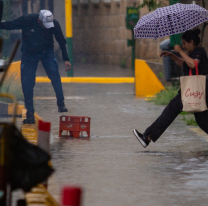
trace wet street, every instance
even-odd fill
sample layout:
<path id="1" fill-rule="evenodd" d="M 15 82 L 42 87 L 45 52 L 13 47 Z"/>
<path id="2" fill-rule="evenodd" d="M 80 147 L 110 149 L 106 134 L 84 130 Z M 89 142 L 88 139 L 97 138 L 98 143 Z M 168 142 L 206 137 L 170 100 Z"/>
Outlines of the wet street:
<path id="1" fill-rule="evenodd" d="M 52 163 L 56 171 L 49 181 L 49 192 L 59 201 L 61 188 L 65 185 L 77 185 L 83 188 L 83 206 L 150 206 L 155 205 L 159 206 L 166 205 L 202 205 L 207 206 L 208 198 L 208 140 L 207 135 L 202 132 L 198 132 L 197 127 L 187 126 L 184 122 L 177 118 L 156 143 L 151 143 L 145 150 L 140 144 L 131 131 L 135 128 L 142 132 L 158 117 L 165 106 L 157 106 L 145 101 L 143 98 L 136 98 L 134 94 L 134 84 L 77 84 L 67 83 L 63 84 L 66 105 L 69 111 L 64 115 L 73 116 L 86 116 L 91 117 L 91 137 L 78 139 L 74 138 L 58 137 L 59 129 L 59 118 L 60 114 L 57 111 L 55 94 L 50 83 L 37 83 L 35 89 L 35 104 L 36 112 L 40 115 L 43 120 L 52 122 L 52 133 L 54 138 L 54 142 L 51 146 Z"/>

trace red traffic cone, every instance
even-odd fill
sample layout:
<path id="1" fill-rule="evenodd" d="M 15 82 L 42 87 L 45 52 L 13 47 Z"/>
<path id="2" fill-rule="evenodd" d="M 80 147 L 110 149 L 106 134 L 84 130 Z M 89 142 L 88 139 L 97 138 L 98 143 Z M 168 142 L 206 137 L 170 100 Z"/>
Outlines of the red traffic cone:
<path id="1" fill-rule="evenodd" d="M 81 195 L 82 191 L 80 187 L 74 186 L 66 186 L 62 188 L 62 206 L 81 206 Z"/>

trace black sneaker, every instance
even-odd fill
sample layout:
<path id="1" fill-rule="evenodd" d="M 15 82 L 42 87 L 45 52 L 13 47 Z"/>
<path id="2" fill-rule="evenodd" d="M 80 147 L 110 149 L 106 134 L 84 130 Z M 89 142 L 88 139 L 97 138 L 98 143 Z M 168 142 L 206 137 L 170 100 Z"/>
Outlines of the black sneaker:
<path id="1" fill-rule="evenodd" d="M 25 124 L 35 124 L 35 122 L 34 113 L 32 112 L 27 112 L 26 116 L 26 120 L 25 118 L 22 123 Z"/>
<path id="2" fill-rule="evenodd" d="M 24 119 L 22 123 L 23 124 L 35 124 L 35 120 L 25 119 Z"/>
<path id="3" fill-rule="evenodd" d="M 150 142 L 147 137 L 146 138 L 143 134 L 139 133 L 135 128 L 133 131 L 133 132 L 136 137 L 145 149 L 149 144 Z"/>
<path id="4" fill-rule="evenodd" d="M 58 112 L 62 113 L 63 112 L 68 112 L 68 109 L 64 106 L 58 106 Z"/>

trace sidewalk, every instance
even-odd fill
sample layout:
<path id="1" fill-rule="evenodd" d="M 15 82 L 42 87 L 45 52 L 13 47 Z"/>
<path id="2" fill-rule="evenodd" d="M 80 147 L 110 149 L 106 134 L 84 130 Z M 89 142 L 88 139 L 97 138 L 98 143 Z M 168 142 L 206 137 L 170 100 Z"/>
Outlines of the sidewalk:
<path id="1" fill-rule="evenodd" d="M 134 72 L 133 70 L 129 68 L 125 68 L 123 69 L 118 66 L 112 65 L 106 65 L 90 64 L 80 63 L 76 63 L 73 65 L 74 77 L 132 77 L 134 76 Z M 67 75 L 64 68 L 64 62 L 59 62 L 58 64 L 59 68 L 59 72 L 61 76 L 62 77 L 66 77 Z M 41 63 L 40 63 L 38 68 L 36 76 L 47 76 L 43 67 Z"/>
<path id="2" fill-rule="evenodd" d="M 183 121 L 176 119 L 173 123 L 156 143 L 151 143 L 149 147 L 144 149 L 136 139 L 131 130 L 135 128 L 142 132 L 161 114 L 164 106 L 156 106 L 140 98 L 136 98 L 134 94 L 134 84 L 87 84 L 67 83 L 63 84 L 66 106 L 70 111 L 64 115 L 73 116 L 87 116 L 91 117 L 91 135 L 90 140 L 66 138 L 58 138 L 59 126 L 59 114 L 57 110 L 55 94 L 50 83 L 37 83 L 35 87 L 35 104 L 36 112 L 41 116 L 43 120 L 52 122 L 52 131 L 54 138 L 54 142 L 51 146 L 52 163 L 56 171 L 49 181 L 49 192 L 59 201 L 61 187 L 66 184 L 73 185 L 79 185 L 84 189 L 83 200 L 83 206 L 150 206 L 175 205 L 179 206 L 188 205 L 202 205 L 207 206 L 208 196 L 208 148 L 207 135 L 202 132 L 198 133 L 192 131 L 191 127 L 196 131 L 196 127 L 187 126 Z M 89 73 L 89 76 L 117 76 L 132 75 L 131 70 L 125 70 L 117 68 L 112 70 L 113 66 L 97 65 L 75 65 L 75 76 L 84 76 Z"/>

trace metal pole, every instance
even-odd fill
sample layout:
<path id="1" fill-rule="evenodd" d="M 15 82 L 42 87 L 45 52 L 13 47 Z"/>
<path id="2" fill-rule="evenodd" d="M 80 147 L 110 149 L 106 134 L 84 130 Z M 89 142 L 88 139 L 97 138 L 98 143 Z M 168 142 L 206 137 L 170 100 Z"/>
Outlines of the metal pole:
<path id="1" fill-rule="evenodd" d="M 71 70 L 67 73 L 67 77 L 68 76 L 72 77 L 73 75 L 73 36 L 72 19 L 72 0 L 65 0 L 65 8 L 66 24 L 66 38 L 68 50 L 68 53 L 71 65 Z"/>
<path id="2" fill-rule="evenodd" d="M 131 63 L 133 71 L 135 68 L 135 44 L 134 33 L 132 29 L 132 43 L 133 41 L 132 46 L 132 57 L 131 61 L 133 61 Z"/>
<path id="3" fill-rule="evenodd" d="M 28 14 L 28 4 L 27 6 L 28 1 L 27 0 L 23 0 L 22 3 L 22 14 L 24 15 Z"/>
<path id="4" fill-rule="evenodd" d="M 45 6 L 45 0 L 41 0 L 40 3 L 40 10 L 46 9 Z"/>
<path id="5" fill-rule="evenodd" d="M 48 7 L 49 9 L 53 14 L 54 10 L 54 4 L 53 0 L 48 0 Z"/>

